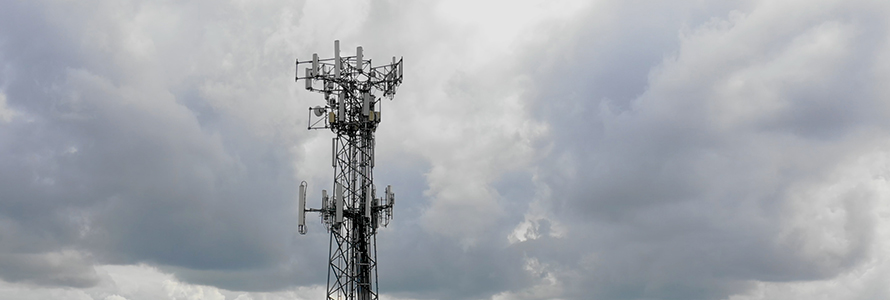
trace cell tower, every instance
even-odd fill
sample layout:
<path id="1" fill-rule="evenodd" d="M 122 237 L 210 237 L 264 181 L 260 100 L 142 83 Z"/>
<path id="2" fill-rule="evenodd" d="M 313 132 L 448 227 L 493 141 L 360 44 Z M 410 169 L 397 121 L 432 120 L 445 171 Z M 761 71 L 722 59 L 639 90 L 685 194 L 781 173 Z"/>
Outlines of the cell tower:
<path id="1" fill-rule="evenodd" d="M 308 129 L 329 129 L 337 136 L 332 139 L 333 198 L 329 198 L 328 192 L 323 189 L 321 209 L 306 209 L 306 181 L 301 183 L 299 193 L 299 233 L 306 234 L 305 217 L 306 212 L 319 212 L 322 220 L 330 233 L 329 263 L 327 283 L 327 299 L 377 300 L 378 296 L 376 248 L 376 232 L 380 225 L 386 226 L 391 221 L 395 196 L 390 185 L 386 187 L 384 197 L 378 199 L 373 181 L 375 131 L 381 120 L 382 97 L 392 99 L 402 80 L 403 67 L 402 59 L 393 58 L 391 63 L 374 67 L 371 60 L 363 57 L 362 47 L 357 47 L 355 56 L 340 57 L 339 41 L 334 41 L 334 58 L 320 59 L 315 53 L 309 61 L 296 61 L 296 82 L 303 78 L 307 90 L 323 93 L 326 101 L 325 106 L 310 107 Z M 304 76 L 300 76 L 300 64 L 307 65 Z"/>

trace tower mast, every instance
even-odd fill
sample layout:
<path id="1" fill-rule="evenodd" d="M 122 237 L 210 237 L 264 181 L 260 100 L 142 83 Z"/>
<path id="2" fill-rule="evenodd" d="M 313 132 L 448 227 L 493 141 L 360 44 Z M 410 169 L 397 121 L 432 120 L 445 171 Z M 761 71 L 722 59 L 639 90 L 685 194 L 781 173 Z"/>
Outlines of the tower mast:
<path id="1" fill-rule="evenodd" d="M 316 53 L 307 61 L 296 60 L 296 81 L 303 79 L 307 90 L 323 93 L 326 105 L 310 108 L 308 129 L 330 129 L 335 135 L 332 141 L 332 166 L 334 170 L 333 195 L 329 196 L 326 190 L 322 191 L 322 208 L 306 208 L 306 182 L 301 182 L 299 194 L 299 233 L 306 234 L 305 212 L 318 212 L 330 233 L 329 263 L 327 285 L 327 299 L 378 300 L 376 245 L 376 230 L 381 225 L 386 226 L 391 219 L 395 196 L 390 185 L 386 187 L 383 197 L 377 198 L 373 180 L 375 132 L 381 120 L 382 98 L 393 99 L 396 89 L 402 83 L 403 60 L 392 57 L 392 62 L 384 65 L 373 66 L 371 60 L 363 58 L 363 49 L 359 45 L 354 56 L 340 57 L 339 41 L 334 41 L 334 58 L 320 59 Z M 300 77 L 300 65 L 308 66 Z"/>

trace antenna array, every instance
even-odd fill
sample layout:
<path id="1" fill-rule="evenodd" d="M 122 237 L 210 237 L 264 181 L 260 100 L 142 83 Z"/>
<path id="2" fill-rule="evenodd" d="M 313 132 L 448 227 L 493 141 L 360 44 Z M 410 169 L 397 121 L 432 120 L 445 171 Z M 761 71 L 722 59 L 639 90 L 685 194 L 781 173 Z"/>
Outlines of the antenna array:
<path id="1" fill-rule="evenodd" d="M 392 218 L 395 199 L 391 186 L 387 186 L 383 197 L 378 198 L 373 180 L 375 132 L 381 120 L 382 98 L 393 98 L 397 88 L 402 82 L 403 66 L 402 59 L 397 60 L 393 56 L 391 63 L 374 67 L 370 59 L 364 59 L 362 46 L 357 47 L 355 56 L 340 56 L 339 41 L 334 41 L 334 58 L 320 59 L 316 53 L 307 61 L 296 60 L 296 81 L 304 80 L 306 89 L 324 94 L 325 106 L 310 107 L 308 129 L 329 129 L 337 136 L 332 139 L 332 166 L 334 170 L 333 195 L 329 196 L 327 190 L 322 191 L 322 208 L 306 208 L 306 181 L 300 184 L 298 228 L 301 234 L 306 234 L 305 217 L 306 212 L 318 212 L 330 235 L 329 263 L 327 289 L 327 299 L 377 300 L 378 294 L 376 252 L 376 231 L 379 226 L 386 226 Z M 302 77 L 299 69 L 301 65 L 307 66 Z"/>

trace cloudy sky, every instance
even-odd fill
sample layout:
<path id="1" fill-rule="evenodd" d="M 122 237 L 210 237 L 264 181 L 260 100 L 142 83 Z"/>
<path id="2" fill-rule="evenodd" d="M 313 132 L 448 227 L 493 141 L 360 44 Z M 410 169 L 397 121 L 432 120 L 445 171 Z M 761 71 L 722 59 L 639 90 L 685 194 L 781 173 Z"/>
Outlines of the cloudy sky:
<path id="1" fill-rule="evenodd" d="M 299 181 L 308 181 L 310 206 L 320 206 L 320 190 L 331 186 L 330 132 L 306 130 L 307 108 L 324 100 L 293 82 L 293 59 L 331 56 L 336 38 L 347 56 L 363 45 L 366 57 L 379 61 L 404 56 L 405 80 L 394 100 L 383 103 L 383 121 L 377 132 L 377 185 L 393 184 L 398 196 L 394 222 L 378 235 L 380 299 L 707 299 L 724 300 L 809 299 L 890 299 L 890 103 L 890 2 L 880 0 L 678 1 L 294 0 L 157 0 L 0 0 L 0 299 L 142 300 L 157 299 L 322 299 L 326 276 L 328 234 L 312 215 L 306 236 L 296 234 L 296 192 Z"/>

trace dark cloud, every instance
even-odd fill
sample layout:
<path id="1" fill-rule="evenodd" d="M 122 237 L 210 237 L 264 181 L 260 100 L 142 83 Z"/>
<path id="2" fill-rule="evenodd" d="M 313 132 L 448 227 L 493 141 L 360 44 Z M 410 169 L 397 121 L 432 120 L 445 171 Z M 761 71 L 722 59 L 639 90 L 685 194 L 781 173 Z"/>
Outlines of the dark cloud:
<path id="1" fill-rule="evenodd" d="M 4 281 L 16 283 L 23 283 L 37 285 L 59 286 L 81 288 L 90 287 L 98 283 L 99 278 L 92 267 L 92 262 L 77 252 L 71 251 L 61 251 L 63 252 L 36 254 L 3 254 L 0 258 L 0 266 L 4 271 L 0 276 Z"/>
<path id="2" fill-rule="evenodd" d="M 566 293 L 577 299 L 588 298 L 590 292 L 607 299 L 720 299 L 745 290 L 751 281 L 793 281 L 831 278 L 867 259 L 872 237 L 867 230 L 842 230 L 860 222 L 872 223 L 870 215 L 857 207 L 876 199 L 866 189 L 854 188 L 830 201 L 850 216 L 846 220 L 793 225 L 788 219 L 807 212 L 791 205 L 812 194 L 806 191 L 846 180 L 832 176 L 840 166 L 873 149 L 874 136 L 863 138 L 861 132 L 886 127 L 880 101 L 870 94 L 877 80 L 860 68 L 879 58 L 871 49 L 877 36 L 885 41 L 884 28 L 867 25 L 872 20 L 850 21 L 824 10 L 809 10 L 800 19 L 788 21 L 775 15 L 782 7 L 759 5 L 750 11 L 714 12 L 727 18 L 707 21 L 681 35 L 679 47 L 657 62 L 636 50 L 621 51 L 621 46 L 649 44 L 660 28 L 649 28 L 652 33 L 634 36 L 640 41 L 611 43 L 608 34 L 594 43 L 582 41 L 568 51 L 577 57 L 587 53 L 591 62 L 556 67 L 554 72 L 543 74 L 539 104 L 554 130 L 555 151 L 542 163 L 548 166 L 544 180 L 555 193 L 548 203 L 570 230 L 569 237 L 590 248 L 571 253 L 568 264 L 554 258 L 554 272 L 570 283 Z M 596 61 L 618 61 L 617 65 L 648 60 L 653 63 L 634 75 L 647 81 L 630 88 L 598 80 L 597 74 L 612 72 Z M 843 250 L 818 248 L 829 241 L 805 232 L 834 229 L 848 242 Z M 593 267 L 585 270 L 573 266 L 587 256 L 594 257 Z M 575 73 L 576 83 L 563 81 L 553 73 Z M 610 93 L 611 89 L 639 91 L 639 95 Z M 782 35 L 764 34 L 772 27 L 783 27 Z M 611 57 L 598 48 L 613 48 Z M 536 257 L 547 260 L 557 256 L 544 254 Z M 578 90 L 591 91 L 586 94 L 574 94 Z"/>
<path id="3" fill-rule="evenodd" d="M 199 270 L 266 270 L 275 274 L 277 265 L 295 255 L 292 194 L 296 183 L 292 161 L 300 154 L 290 152 L 291 132 L 273 128 L 267 137 L 246 129 L 248 121 L 217 107 L 205 108 L 204 115 L 182 104 L 188 100 L 210 103 L 217 94 L 178 94 L 182 90 L 165 86 L 164 74 L 139 57 L 140 52 L 163 46 L 156 40 L 139 41 L 138 34 L 115 25 L 115 16 L 94 15 L 90 8 L 100 11 L 119 9 L 108 5 L 67 3 L 58 5 L 16 4 L 4 9 L 4 19 L 17 26 L 4 26 L 3 63 L 10 69 L 2 83 L 9 107 L 20 114 L 2 127 L 3 145 L 0 149 L 0 163 L 3 169 L 1 213 L 8 226 L 1 247 L 9 253 L 22 251 L 39 253 L 73 247 L 93 254 L 98 264 L 131 264 L 140 262 Z M 97 283 L 94 274 L 82 279 L 73 278 L 84 272 L 64 271 L 64 263 L 54 270 L 37 263 L 21 263 L 2 270 L 8 280 L 86 286 Z M 255 286 L 196 276 L 195 281 L 242 289 L 276 289 L 293 283 L 278 281 Z M 322 281 L 322 276 L 304 277 L 306 283 Z M 94 44 L 96 35 L 108 44 Z M 188 74 L 176 74 L 189 83 Z M 216 113 L 219 120 L 205 123 Z M 112 55 L 99 60 L 102 51 Z M 51 276 L 70 276 L 56 280 Z M 39 279 L 41 273 L 51 279 Z M 65 9 L 71 14 L 58 15 Z M 183 21 L 183 26 L 197 26 Z M 117 11 L 126 15 L 134 11 Z"/>

